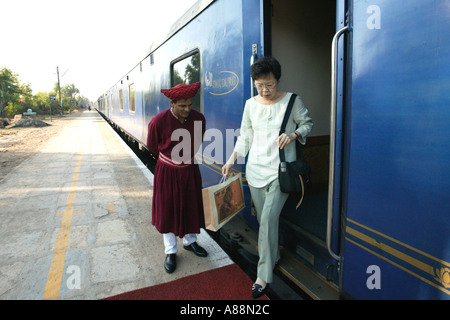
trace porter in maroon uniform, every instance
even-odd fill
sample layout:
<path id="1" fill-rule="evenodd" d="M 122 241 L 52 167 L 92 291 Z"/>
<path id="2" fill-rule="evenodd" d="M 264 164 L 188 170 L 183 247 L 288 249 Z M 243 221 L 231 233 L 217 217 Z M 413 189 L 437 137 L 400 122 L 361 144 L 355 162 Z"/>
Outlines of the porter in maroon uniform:
<path id="1" fill-rule="evenodd" d="M 195 161 L 195 155 L 201 145 L 206 126 L 204 115 L 192 108 L 192 99 L 200 89 L 200 83 L 188 85 L 181 84 L 171 89 L 160 91 L 170 99 L 171 108 L 161 112 L 153 118 L 148 127 L 147 146 L 151 154 L 158 158 L 154 175 L 154 189 L 152 207 L 152 223 L 160 233 L 164 234 L 164 239 L 166 258 L 164 266 L 168 274 L 176 269 L 177 237 L 183 238 L 183 246 L 186 250 L 193 251 L 197 256 L 206 257 L 207 253 L 196 241 L 201 228 L 205 227 L 202 197 L 202 180 L 198 165 Z"/>

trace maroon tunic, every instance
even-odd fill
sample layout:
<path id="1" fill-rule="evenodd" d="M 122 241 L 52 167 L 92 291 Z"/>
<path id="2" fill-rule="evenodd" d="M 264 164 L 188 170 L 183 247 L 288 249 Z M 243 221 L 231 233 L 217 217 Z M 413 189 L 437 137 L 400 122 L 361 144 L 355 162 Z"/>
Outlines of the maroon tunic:
<path id="1" fill-rule="evenodd" d="M 205 119 L 202 113 L 192 109 L 184 125 L 177 119 L 169 108 L 155 116 L 149 124 L 148 129 L 147 146 L 151 154 L 159 156 L 154 173 L 154 190 L 152 204 L 152 223 L 160 233 L 173 233 L 177 236 L 182 237 L 187 234 L 194 233 L 200 233 L 200 228 L 205 228 L 202 194 L 202 180 L 198 164 L 194 163 L 195 155 L 201 144 L 205 128 Z M 176 141 L 171 141 L 173 132 L 178 129 L 186 129 L 176 132 L 180 133 Z M 189 133 L 190 139 L 178 138 L 184 134 Z M 173 156 L 180 155 L 183 159 Z M 181 146 L 180 141 L 186 143 Z"/>

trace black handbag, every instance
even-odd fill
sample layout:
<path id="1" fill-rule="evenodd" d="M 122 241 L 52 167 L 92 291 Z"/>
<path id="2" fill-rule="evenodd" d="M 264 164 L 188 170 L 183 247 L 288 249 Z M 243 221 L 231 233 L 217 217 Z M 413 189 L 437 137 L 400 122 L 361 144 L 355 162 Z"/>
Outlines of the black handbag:
<path id="1" fill-rule="evenodd" d="M 297 210 L 303 201 L 306 185 L 310 183 L 310 179 L 311 169 L 308 163 L 303 158 L 301 152 L 301 143 L 296 139 L 297 156 L 298 160 L 291 162 L 286 162 L 284 149 L 279 149 L 280 162 L 279 169 L 279 180 L 281 193 L 300 193 L 301 197 L 299 202 L 296 207 Z M 283 121 L 280 131 L 280 135 L 284 133 L 291 112 L 297 95 L 293 93 L 289 102 Z"/>

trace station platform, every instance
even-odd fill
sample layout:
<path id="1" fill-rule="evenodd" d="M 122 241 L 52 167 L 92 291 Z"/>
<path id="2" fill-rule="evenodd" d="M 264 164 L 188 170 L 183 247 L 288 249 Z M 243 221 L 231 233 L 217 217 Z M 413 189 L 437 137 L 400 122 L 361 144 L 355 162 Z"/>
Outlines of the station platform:
<path id="1" fill-rule="evenodd" d="M 182 248 L 182 240 L 178 242 L 177 269 L 173 274 L 167 274 L 163 266 L 165 255 L 162 235 L 151 225 L 151 209 L 153 178 L 151 173 L 96 111 L 92 111 L 66 117 L 64 127 L 58 135 L 48 141 L 40 150 L 9 173 L 0 183 L 0 300 L 30 299 L 34 300 L 49 299 L 102 299 L 141 288 L 158 285 L 195 274 L 229 265 L 234 263 L 203 229 L 197 242 L 209 252 L 208 258 L 200 258 Z"/>

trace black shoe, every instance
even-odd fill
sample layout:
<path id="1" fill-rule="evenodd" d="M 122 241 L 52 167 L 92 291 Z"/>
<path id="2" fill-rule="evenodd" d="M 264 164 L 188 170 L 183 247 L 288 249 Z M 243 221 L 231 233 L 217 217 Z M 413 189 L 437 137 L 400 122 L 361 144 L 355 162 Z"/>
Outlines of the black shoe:
<path id="1" fill-rule="evenodd" d="M 206 257 L 208 254 L 205 249 L 200 246 L 195 242 L 188 246 L 183 246 L 186 250 L 194 252 L 194 254 L 200 257 Z"/>
<path id="2" fill-rule="evenodd" d="M 168 254 L 166 257 L 164 264 L 164 267 L 167 273 L 172 273 L 175 271 L 176 267 L 176 254 Z"/>
<path id="3" fill-rule="evenodd" d="M 262 288 L 262 286 L 258 284 L 254 283 L 252 287 L 252 297 L 253 299 L 257 299 L 265 295 L 267 291 L 269 285 L 267 283 L 265 287 L 266 288 Z"/>

